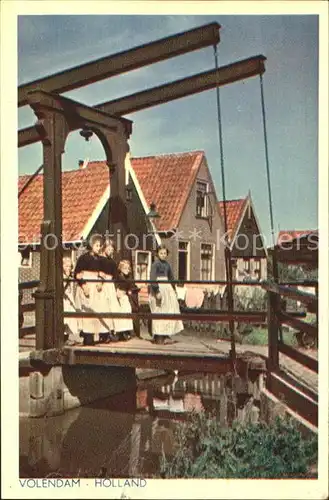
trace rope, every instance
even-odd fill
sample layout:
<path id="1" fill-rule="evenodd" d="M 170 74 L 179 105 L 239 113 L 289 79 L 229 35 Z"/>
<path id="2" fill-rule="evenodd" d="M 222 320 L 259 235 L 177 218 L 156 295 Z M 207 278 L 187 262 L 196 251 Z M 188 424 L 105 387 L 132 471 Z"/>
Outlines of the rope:
<path id="1" fill-rule="evenodd" d="M 218 135 L 220 151 L 221 178 L 222 184 L 222 191 L 224 214 L 224 229 L 226 237 L 225 246 L 225 256 L 228 281 L 227 287 L 228 293 L 228 308 L 229 312 L 232 312 L 233 304 L 233 290 L 231 282 L 232 278 L 231 259 L 230 250 L 228 246 L 228 235 L 227 212 L 226 199 L 225 176 L 224 163 L 223 140 L 221 114 L 220 93 L 219 86 L 216 86 L 217 117 L 218 125 Z M 231 338 L 231 355 L 234 371 L 236 371 L 236 354 L 234 332 L 234 321 L 230 319 L 229 323 Z M 215 68 L 217 71 L 219 67 L 218 60 L 218 55 L 217 46 L 214 44 L 214 50 Z"/>
<path id="2" fill-rule="evenodd" d="M 226 198 L 225 177 L 224 166 L 223 143 L 222 127 L 221 116 L 220 91 L 218 85 L 216 87 L 217 114 L 218 124 L 218 134 L 220 150 L 221 179 L 222 183 L 223 202 L 224 212 L 224 230 L 227 235 L 227 225 L 227 215 Z M 218 62 L 218 56 L 217 47 L 218 46 L 214 45 L 215 67 L 217 71 L 219 67 Z"/>
<path id="3" fill-rule="evenodd" d="M 273 207 L 271 189 L 271 182 L 269 165 L 268 144 L 267 136 L 266 121 L 266 116 L 264 96 L 263 83 L 263 78 L 261 73 L 260 76 L 261 101 L 263 125 L 264 136 L 265 154 L 266 169 L 267 179 L 267 183 L 269 203 L 270 220 L 271 228 L 272 240 L 273 248 L 275 245 L 274 227 L 273 214 Z"/>
<path id="4" fill-rule="evenodd" d="M 19 198 L 34 179 L 41 171 L 43 168 L 43 163 L 29 178 L 26 183 L 25 183 L 21 189 L 18 194 L 18 198 Z"/>

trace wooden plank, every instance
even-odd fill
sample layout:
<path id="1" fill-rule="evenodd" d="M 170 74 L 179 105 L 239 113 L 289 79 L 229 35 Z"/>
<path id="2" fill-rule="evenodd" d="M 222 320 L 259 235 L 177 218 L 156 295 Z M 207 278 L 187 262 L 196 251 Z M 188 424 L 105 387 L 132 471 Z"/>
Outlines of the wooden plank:
<path id="1" fill-rule="evenodd" d="M 287 372 L 285 366 L 281 366 L 280 370 L 277 374 L 285 380 L 291 385 L 295 387 L 315 401 L 318 402 L 318 394 L 314 389 L 309 386 L 305 385 L 305 381 L 300 379 L 297 374 L 298 373 L 294 374 L 293 372 Z"/>
<path id="2" fill-rule="evenodd" d="M 28 327 L 23 327 L 19 329 L 19 337 L 24 337 L 26 335 L 31 334 L 35 332 L 35 326 L 30 326 Z"/>
<path id="3" fill-rule="evenodd" d="M 318 373 L 318 360 L 312 357 L 308 356 L 301 352 L 281 342 L 279 342 L 279 351 L 302 365 L 315 372 Z"/>
<path id="4" fill-rule="evenodd" d="M 309 293 L 305 292 L 285 286 L 279 285 L 275 283 L 263 282 L 261 285 L 264 290 L 270 291 L 276 294 L 285 296 L 290 298 L 304 303 L 305 304 L 315 304 L 319 301 L 316 296 Z"/>
<path id="5" fill-rule="evenodd" d="M 120 98 L 115 100 L 102 103 L 95 105 L 94 108 L 112 115 L 121 116 L 142 110 L 150 107 L 208 90 L 220 86 L 255 76 L 265 71 L 264 64 L 265 57 L 260 55 L 213 70 L 208 71 L 189 77 Z M 18 144 L 20 148 L 40 141 L 40 137 L 34 126 L 18 131 Z"/>
<path id="6" fill-rule="evenodd" d="M 314 336 L 316 338 L 318 334 L 318 330 L 317 326 L 315 326 L 300 320 L 287 313 L 280 311 L 278 314 L 279 319 L 281 323 L 286 324 L 299 331 L 305 332 L 309 334 Z"/>
<path id="7" fill-rule="evenodd" d="M 19 290 L 22 290 L 35 288 L 39 285 L 40 281 L 38 280 L 33 280 L 35 281 L 23 282 L 18 284 L 18 286 Z"/>
<path id="8" fill-rule="evenodd" d="M 63 114 L 67 117 L 69 117 L 70 125 L 70 131 L 74 130 L 81 127 L 81 120 L 84 120 L 91 124 L 95 124 L 97 126 L 103 126 L 110 130 L 115 131 L 117 130 L 121 121 L 126 126 L 129 133 L 131 133 L 132 123 L 131 121 L 121 117 L 113 117 L 109 114 L 98 108 L 85 105 L 69 98 L 57 95 L 50 94 L 41 90 L 34 90 L 28 94 L 28 102 L 32 108 L 37 110 L 42 106 Z M 43 163 L 44 169 L 45 171 L 45 163 Z"/>
<path id="9" fill-rule="evenodd" d="M 18 107 L 27 104 L 27 96 L 30 91 L 36 89 L 42 89 L 49 92 L 62 93 L 136 69 L 186 53 L 219 43 L 219 33 L 220 25 L 215 22 L 177 34 L 115 54 L 109 55 L 104 57 L 28 83 L 18 86 Z"/>
<path id="10" fill-rule="evenodd" d="M 35 311 L 36 306 L 34 301 L 33 303 L 29 303 L 20 305 L 20 312 L 22 312 L 22 313 Z"/>
<path id="11" fill-rule="evenodd" d="M 226 373 L 232 369 L 231 361 L 227 356 L 209 355 L 187 354 L 168 352 L 158 353 L 152 352 L 151 354 L 141 352 L 129 354 L 127 353 L 102 351 L 82 348 L 69 348 L 71 351 L 68 357 L 68 363 L 76 365 L 119 366 L 135 367 L 153 369 L 176 370 L 180 371 L 185 370 L 191 370 L 197 372 L 205 372 Z"/>
<path id="12" fill-rule="evenodd" d="M 167 320 L 166 319 L 194 320 L 214 322 L 220 322 L 221 321 L 226 322 L 233 318 L 236 321 L 252 323 L 266 323 L 266 312 L 254 311 L 233 311 L 232 314 L 227 311 L 221 311 L 211 314 L 194 312 L 182 314 L 166 314 L 142 312 L 130 313 L 114 313 L 102 312 L 98 313 L 90 312 L 64 312 L 64 317 L 85 318 L 95 318 L 99 317 L 106 318 L 110 318 L 114 317 L 119 318 L 150 319 L 154 320 L 159 319 Z"/>
<path id="13" fill-rule="evenodd" d="M 279 375 L 270 371 L 269 370 L 266 380 L 266 388 L 275 396 L 282 401 L 294 411 L 300 415 L 313 425 L 317 427 L 318 425 L 318 406 L 317 402 L 287 382 Z"/>
<path id="14" fill-rule="evenodd" d="M 279 365 L 278 336 L 279 332 L 278 309 L 278 303 L 279 297 L 272 292 L 268 292 L 268 361 L 270 370 L 274 370 L 278 369 Z"/>

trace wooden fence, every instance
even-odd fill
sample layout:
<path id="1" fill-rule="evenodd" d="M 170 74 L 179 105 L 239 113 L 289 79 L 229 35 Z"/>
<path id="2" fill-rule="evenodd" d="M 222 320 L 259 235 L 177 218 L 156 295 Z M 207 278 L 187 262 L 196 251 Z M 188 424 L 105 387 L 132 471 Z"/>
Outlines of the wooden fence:
<path id="1" fill-rule="evenodd" d="M 287 325 L 314 338 L 316 343 L 318 339 L 318 299 L 317 294 L 313 295 L 285 285 L 281 285 L 274 283 L 263 283 L 262 286 L 268 293 L 268 341 L 269 348 L 268 353 L 268 370 L 266 382 L 268 390 L 280 399 L 286 401 L 290 408 L 298 413 L 315 426 L 317 426 L 318 416 L 318 400 L 317 391 L 300 382 L 297 378 L 291 376 L 285 372 L 280 368 L 279 355 L 281 353 L 287 356 L 303 367 L 313 372 L 318 373 L 318 360 L 313 357 L 302 352 L 285 343 L 282 334 L 282 325 Z M 283 306 L 285 297 L 301 302 L 307 307 L 308 311 L 312 312 L 316 314 L 316 321 L 314 325 L 301 320 L 286 312 Z M 317 288 L 317 283 L 313 285 Z"/>

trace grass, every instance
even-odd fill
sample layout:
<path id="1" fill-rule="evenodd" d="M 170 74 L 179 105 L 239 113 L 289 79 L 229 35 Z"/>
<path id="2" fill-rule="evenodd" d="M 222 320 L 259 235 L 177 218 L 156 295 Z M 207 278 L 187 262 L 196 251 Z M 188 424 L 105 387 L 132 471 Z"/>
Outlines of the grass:
<path id="1" fill-rule="evenodd" d="M 242 327 L 242 332 L 238 333 L 235 340 L 243 345 L 268 345 L 268 332 L 266 327 L 256 327 L 249 324 L 246 328 Z M 230 336 L 227 329 L 221 329 L 219 324 L 212 323 L 214 324 L 208 324 L 200 325 L 197 330 L 188 325 L 181 334 L 187 336 L 195 336 L 203 338 L 212 339 L 220 338 L 230 340 Z M 294 347 L 298 347 L 298 343 L 294 331 L 283 330 L 283 340 L 285 344 Z"/>
<path id="2" fill-rule="evenodd" d="M 251 332 L 246 335 L 242 335 L 242 344 L 251 345 L 268 345 L 268 333 L 266 328 L 253 328 Z M 293 332 L 283 331 L 283 342 L 287 345 L 294 347 L 298 346 L 297 340 Z"/>

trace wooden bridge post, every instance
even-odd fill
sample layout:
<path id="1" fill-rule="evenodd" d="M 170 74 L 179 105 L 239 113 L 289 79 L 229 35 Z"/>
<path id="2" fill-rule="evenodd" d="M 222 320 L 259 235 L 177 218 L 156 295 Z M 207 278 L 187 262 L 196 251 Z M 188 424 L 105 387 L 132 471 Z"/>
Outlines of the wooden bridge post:
<path id="1" fill-rule="evenodd" d="M 278 318 L 279 296 L 272 292 L 268 290 L 268 369 L 271 371 L 276 371 L 279 367 L 279 351 L 278 347 L 279 341 L 279 336 L 278 338 L 280 324 Z"/>
<path id="2" fill-rule="evenodd" d="M 124 258 L 130 260 L 131 251 L 127 247 L 127 233 L 129 235 L 127 214 L 126 193 L 126 180 L 125 163 L 126 155 L 129 150 L 127 140 L 131 130 L 125 130 L 123 124 L 114 136 L 113 132 L 109 131 L 104 131 L 106 144 L 103 144 L 106 152 L 109 169 L 110 185 L 109 216 L 109 230 L 112 235 L 117 248 L 117 252 L 120 259 Z"/>
<path id="3" fill-rule="evenodd" d="M 18 303 L 19 321 L 19 329 L 23 326 L 24 322 L 24 315 L 22 311 L 23 292 L 23 291 L 19 289 L 18 296 Z"/>
<path id="4" fill-rule="evenodd" d="M 61 157 L 64 150 L 65 141 L 69 131 L 64 115 L 54 110 L 50 109 L 38 102 L 32 102 L 31 105 L 39 119 L 35 126 L 42 139 L 43 147 L 43 162 L 44 168 L 43 187 L 44 224 L 42 224 L 41 251 L 40 285 L 35 293 L 36 303 L 36 343 L 37 349 L 43 349 L 60 348 L 64 341 L 63 303 L 63 282 L 62 259 L 63 252 L 62 243 L 62 182 Z"/>
<path id="5" fill-rule="evenodd" d="M 48 345 L 52 345 L 53 329 L 54 290 L 50 288 L 48 280 L 49 272 L 49 252 L 45 247 L 43 243 L 47 240 L 47 235 L 52 233 L 52 226 L 50 221 L 46 221 L 41 224 L 41 238 L 40 261 L 40 282 L 38 287 L 34 294 L 36 306 L 35 312 L 36 324 L 36 349 L 39 350 L 46 349 Z"/>

